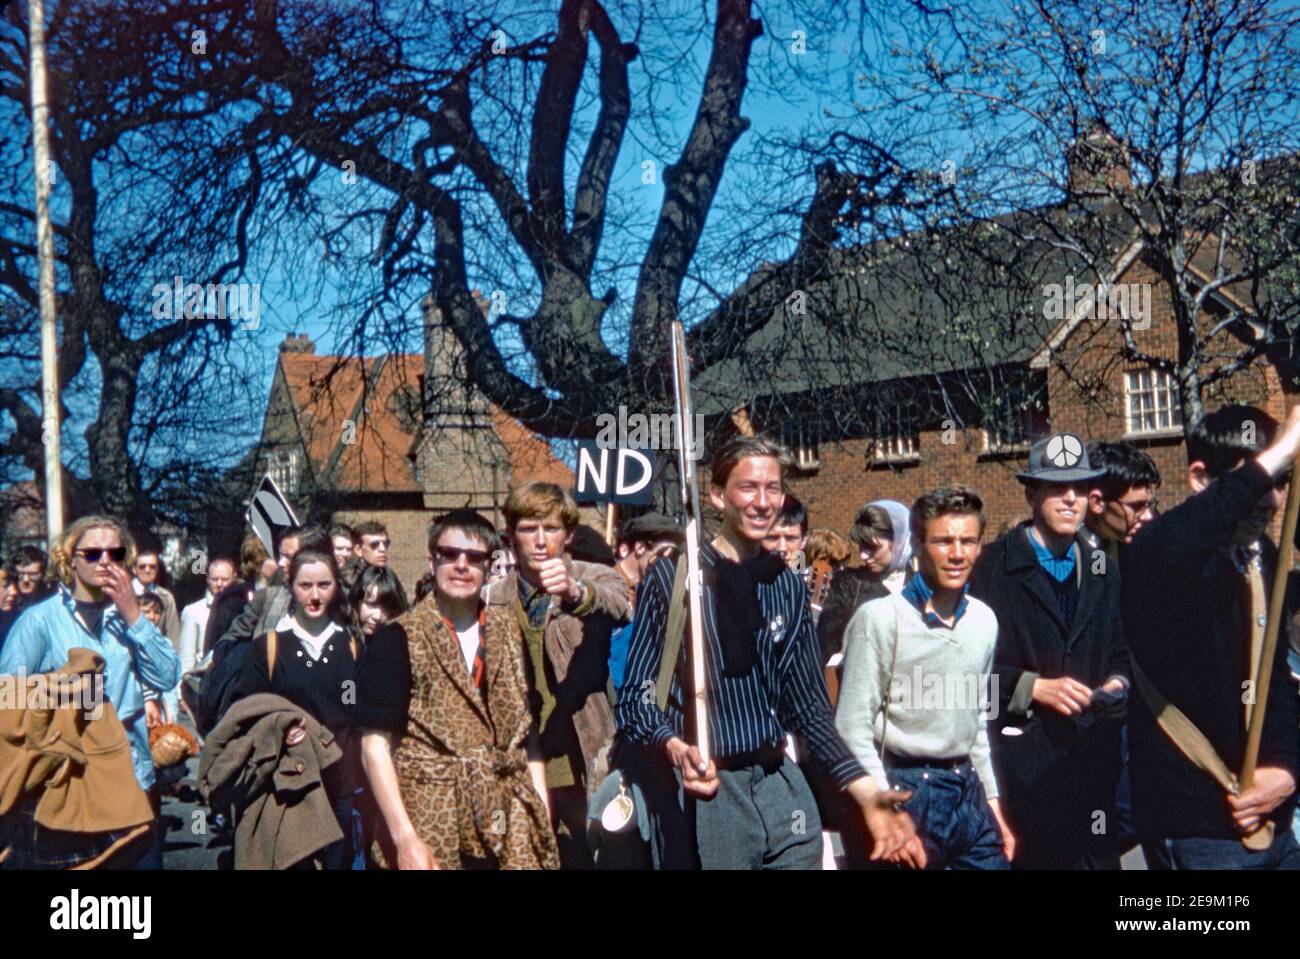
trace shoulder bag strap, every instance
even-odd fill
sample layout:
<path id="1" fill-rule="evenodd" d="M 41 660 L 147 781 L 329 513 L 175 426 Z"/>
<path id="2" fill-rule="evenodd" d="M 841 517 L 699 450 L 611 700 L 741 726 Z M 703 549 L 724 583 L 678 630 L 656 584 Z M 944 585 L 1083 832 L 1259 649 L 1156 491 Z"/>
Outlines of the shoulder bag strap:
<path id="1" fill-rule="evenodd" d="M 1187 758 L 1199 768 L 1213 777 L 1227 793 L 1236 794 L 1238 790 L 1236 778 L 1210 742 L 1188 717 L 1165 697 L 1146 676 L 1134 658 L 1130 662 L 1133 682 L 1161 728 Z"/>
<path id="2" fill-rule="evenodd" d="M 879 749 L 879 754 L 883 765 L 886 748 L 886 742 L 888 727 L 888 714 L 892 699 L 892 685 L 898 650 L 900 625 L 898 609 L 895 605 L 894 628 L 894 634 L 890 666 L 887 678 L 887 685 L 882 701 L 883 726 Z"/>
<path id="3" fill-rule="evenodd" d="M 676 562 L 672 591 L 669 603 L 663 648 L 656 683 L 656 703 L 662 712 L 666 707 L 683 640 L 687 620 L 686 591 L 687 566 L 680 555 Z"/>

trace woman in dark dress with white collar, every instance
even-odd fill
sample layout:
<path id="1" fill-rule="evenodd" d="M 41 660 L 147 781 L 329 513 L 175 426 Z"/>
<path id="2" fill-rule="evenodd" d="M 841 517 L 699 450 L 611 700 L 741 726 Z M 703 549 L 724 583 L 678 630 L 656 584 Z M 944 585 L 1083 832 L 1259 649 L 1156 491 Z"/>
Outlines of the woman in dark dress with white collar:
<path id="1" fill-rule="evenodd" d="M 352 860 L 352 809 L 357 780 L 357 751 L 352 731 L 356 664 L 362 649 L 356 629 L 349 624 L 338 567 L 331 553 L 303 549 L 295 555 L 290 565 L 288 578 L 294 598 L 288 611 L 271 632 L 257 637 L 236 687 L 236 700 L 259 693 L 278 694 L 306 711 L 333 734 L 343 753 L 343 758 L 325 769 L 322 779 L 344 837 L 315 856 L 325 869 L 350 869 Z M 286 738 L 290 745 L 300 742 L 306 731 L 294 726 Z"/>

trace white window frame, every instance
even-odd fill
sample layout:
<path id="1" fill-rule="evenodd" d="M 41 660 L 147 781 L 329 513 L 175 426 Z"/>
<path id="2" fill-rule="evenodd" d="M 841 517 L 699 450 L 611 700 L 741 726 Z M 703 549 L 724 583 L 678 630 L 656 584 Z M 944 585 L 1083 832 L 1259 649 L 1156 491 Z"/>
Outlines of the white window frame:
<path id="1" fill-rule="evenodd" d="M 983 432 L 984 438 L 985 452 L 992 453 L 1022 452 L 1032 447 L 1032 441 L 1028 439 L 1013 441 L 1004 441 L 996 431 L 985 428 Z"/>
<path id="2" fill-rule="evenodd" d="M 267 455 L 267 473 L 285 495 L 295 495 L 298 491 L 300 479 L 298 449 L 270 450 Z"/>
<path id="3" fill-rule="evenodd" d="M 876 434 L 872 440 L 871 458 L 873 463 L 884 464 L 915 463 L 921 459 L 920 444 L 920 432 L 916 425 L 916 417 L 912 415 L 913 411 L 903 406 L 878 412 Z"/>
<path id="4" fill-rule="evenodd" d="M 1032 415 L 1031 411 L 1027 406 L 1017 411 L 1017 415 L 1021 420 L 1022 438 L 1013 440 L 1003 439 L 1000 430 L 985 425 L 982 429 L 985 453 L 996 454 L 1022 452 L 1031 448 L 1034 441 Z M 1019 397 L 1022 402 L 1024 397 Z"/>
<path id="5" fill-rule="evenodd" d="M 1003 439 L 1001 430 L 984 428 L 984 452 L 991 454 L 1004 454 L 1004 452 L 1023 452 L 1034 445 L 1034 425 L 1031 421 L 1029 409 L 1023 409 L 1017 415 L 1023 417 L 1022 427 L 1023 435 L 1018 439 Z"/>
<path id="6" fill-rule="evenodd" d="M 785 434 L 785 442 L 790 448 L 794 455 L 796 468 L 807 473 L 820 469 L 820 462 L 817 431 L 815 427 L 807 427 L 801 422 L 793 425 Z"/>
<path id="7" fill-rule="evenodd" d="M 1177 382 L 1171 372 L 1151 367 L 1124 371 L 1125 436 L 1152 436 L 1180 434 L 1184 428 Z"/>

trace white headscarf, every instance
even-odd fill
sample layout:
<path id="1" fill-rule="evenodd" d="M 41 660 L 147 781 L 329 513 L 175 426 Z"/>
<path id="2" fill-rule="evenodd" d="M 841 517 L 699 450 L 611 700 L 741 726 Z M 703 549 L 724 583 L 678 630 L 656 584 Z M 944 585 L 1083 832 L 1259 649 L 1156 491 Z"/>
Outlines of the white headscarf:
<path id="1" fill-rule="evenodd" d="M 879 507 L 888 513 L 893 528 L 892 547 L 893 557 L 884 575 L 888 576 L 900 571 L 906 571 L 912 558 L 912 552 L 910 528 L 910 510 L 903 503 L 892 500 L 876 500 L 865 505 Z"/>

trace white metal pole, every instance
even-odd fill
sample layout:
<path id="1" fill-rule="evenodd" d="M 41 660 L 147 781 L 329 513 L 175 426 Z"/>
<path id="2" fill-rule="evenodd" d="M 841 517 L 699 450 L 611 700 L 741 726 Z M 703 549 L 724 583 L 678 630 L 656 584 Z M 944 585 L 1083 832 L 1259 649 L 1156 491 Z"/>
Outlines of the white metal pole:
<path id="1" fill-rule="evenodd" d="M 63 497 L 61 475 L 59 401 L 53 237 L 49 209 L 49 200 L 54 168 L 50 157 L 48 127 L 48 109 L 43 0 L 29 0 L 29 26 L 38 259 L 39 267 L 39 298 L 41 318 L 42 390 L 42 438 L 45 451 L 45 507 L 48 543 L 51 550 L 63 530 Z"/>
<path id="2" fill-rule="evenodd" d="M 693 709 L 699 752 L 704 763 L 709 763 L 711 754 L 707 702 L 707 688 L 702 609 L 702 578 L 699 557 L 700 541 L 703 530 L 698 491 L 698 484 L 690 451 L 695 450 L 697 441 L 693 434 L 693 410 L 690 391 L 689 362 L 683 328 L 680 321 L 673 320 L 671 325 L 675 407 L 679 422 L 680 449 L 678 453 L 679 481 L 683 507 L 687 520 L 685 528 L 685 557 L 687 565 L 689 646 L 693 688 Z"/>

